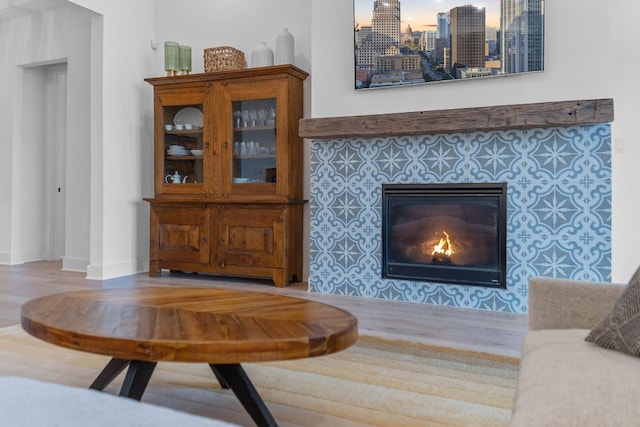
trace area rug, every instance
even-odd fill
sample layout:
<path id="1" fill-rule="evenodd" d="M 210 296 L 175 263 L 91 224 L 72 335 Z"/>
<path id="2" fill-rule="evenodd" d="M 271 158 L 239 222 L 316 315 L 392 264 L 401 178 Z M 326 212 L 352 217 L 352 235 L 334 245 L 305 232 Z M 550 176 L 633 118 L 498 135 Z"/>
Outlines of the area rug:
<path id="1" fill-rule="evenodd" d="M 518 370 L 517 359 L 362 336 L 356 345 L 337 354 L 309 359 L 243 365 L 249 376 L 280 426 L 507 426 L 510 417 Z M 14 375 L 87 388 L 108 361 L 107 357 L 57 347 L 32 337 L 17 325 L 0 329 L 0 375 Z M 161 362 L 157 366 L 142 401 L 247 426 L 254 425 L 231 391 L 221 389 L 206 364 L 193 364 Z M 117 395 L 122 378 L 118 378 L 104 391 Z"/>

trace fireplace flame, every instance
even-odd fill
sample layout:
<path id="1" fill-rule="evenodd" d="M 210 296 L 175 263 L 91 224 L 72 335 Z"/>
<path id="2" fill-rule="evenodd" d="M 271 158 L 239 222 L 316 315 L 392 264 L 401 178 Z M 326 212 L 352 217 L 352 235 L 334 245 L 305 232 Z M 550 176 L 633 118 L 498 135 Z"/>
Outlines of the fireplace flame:
<path id="1" fill-rule="evenodd" d="M 431 254 L 432 255 L 440 254 L 441 255 L 451 256 L 456 253 L 451 242 L 449 234 L 443 230 L 444 236 L 446 237 L 441 238 L 438 244 L 435 245 Z"/>

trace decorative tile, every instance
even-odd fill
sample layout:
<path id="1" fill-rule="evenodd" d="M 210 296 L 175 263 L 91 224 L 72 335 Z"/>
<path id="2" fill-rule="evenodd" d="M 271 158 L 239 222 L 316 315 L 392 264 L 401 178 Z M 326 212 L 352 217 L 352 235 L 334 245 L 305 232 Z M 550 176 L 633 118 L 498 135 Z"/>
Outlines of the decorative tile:
<path id="1" fill-rule="evenodd" d="M 517 313 L 527 313 L 528 280 L 533 275 L 604 281 L 611 280 L 611 142 L 610 124 L 588 126 L 481 133 L 313 141 L 311 153 L 310 228 L 310 268 L 309 287 L 312 292 L 348 295 Z M 507 288 L 503 289 L 386 279 L 381 278 L 381 186 L 387 183 L 452 183 L 457 182 L 507 182 Z"/>

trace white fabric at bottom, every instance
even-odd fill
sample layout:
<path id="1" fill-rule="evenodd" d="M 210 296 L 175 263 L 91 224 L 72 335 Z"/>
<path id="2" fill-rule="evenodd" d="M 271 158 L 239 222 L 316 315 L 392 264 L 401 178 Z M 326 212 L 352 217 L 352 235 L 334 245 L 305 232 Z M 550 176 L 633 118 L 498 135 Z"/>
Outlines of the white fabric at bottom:
<path id="1" fill-rule="evenodd" d="M 0 378 L 0 425 L 10 427 L 85 427 L 89 425 L 94 427 L 113 426 L 141 427 L 145 426 L 198 427 L 231 427 L 233 424 L 180 412 L 171 409 L 136 401 L 128 398 L 114 396 L 98 391 L 50 383 L 24 378 L 6 376 Z"/>

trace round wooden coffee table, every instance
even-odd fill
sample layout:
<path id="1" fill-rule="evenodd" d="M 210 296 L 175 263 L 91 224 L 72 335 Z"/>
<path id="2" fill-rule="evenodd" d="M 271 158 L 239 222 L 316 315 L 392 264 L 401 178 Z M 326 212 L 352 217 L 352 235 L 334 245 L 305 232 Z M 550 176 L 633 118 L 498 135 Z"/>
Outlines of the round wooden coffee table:
<path id="1" fill-rule="evenodd" d="M 102 390 L 128 367 L 120 395 L 140 400 L 158 361 L 207 362 L 223 388 L 231 388 L 257 425 L 276 425 L 275 421 L 242 368 L 241 363 L 314 357 L 341 351 L 357 342 L 357 319 L 348 312 L 326 304 L 275 294 L 226 289 L 151 287 L 149 288 L 93 290 L 60 293 L 31 300 L 22 306 L 21 321 L 23 329 L 30 334 L 49 343 L 77 350 L 111 356 L 111 360 L 89 388 Z"/>

